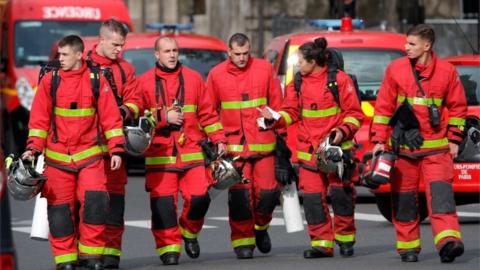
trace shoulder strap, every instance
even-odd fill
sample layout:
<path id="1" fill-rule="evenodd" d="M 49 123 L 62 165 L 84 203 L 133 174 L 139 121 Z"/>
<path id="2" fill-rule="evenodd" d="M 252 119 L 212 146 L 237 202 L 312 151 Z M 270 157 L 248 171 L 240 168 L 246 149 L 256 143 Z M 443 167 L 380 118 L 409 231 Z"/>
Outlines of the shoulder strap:
<path id="1" fill-rule="evenodd" d="M 100 79 L 100 68 L 97 66 L 93 65 L 89 67 L 90 73 L 90 78 L 93 94 L 96 101 L 98 101 L 99 97 Z"/>
<path id="2" fill-rule="evenodd" d="M 122 85 L 124 85 L 125 84 L 127 79 L 126 76 L 125 72 L 121 65 L 117 60 L 116 62 L 115 62 L 119 69 L 121 75 L 122 81 Z"/>
<path id="3" fill-rule="evenodd" d="M 339 96 L 337 78 L 336 80 L 337 74 L 337 66 L 328 64 L 327 69 L 327 87 L 330 91 L 334 97 L 335 100 L 338 105 L 340 106 L 340 101 Z"/>
<path id="4" fill-rule="evenodd" d="M 298 98 L 300 95 L 301 87 L 302 83 L 302 79 L 301 74 L 300 72 L 296 72 L 294 76 L 294 88 Z"/>
<path id="5" fill-rule="evenodd" d="M 52 100 L 52 114 L 50 118 L 51 122 L 51 126 L 53 131 L 53 136 L 52 140 L 54 144 L 58 141 L 58 137 L 56 127 L 54 112 L 55 111 L 56 103 L 57 92 L 60 82 L 59 70 L 57 69 L 52 69 L 52 77 L 51 82 L 50 93 Z"/>

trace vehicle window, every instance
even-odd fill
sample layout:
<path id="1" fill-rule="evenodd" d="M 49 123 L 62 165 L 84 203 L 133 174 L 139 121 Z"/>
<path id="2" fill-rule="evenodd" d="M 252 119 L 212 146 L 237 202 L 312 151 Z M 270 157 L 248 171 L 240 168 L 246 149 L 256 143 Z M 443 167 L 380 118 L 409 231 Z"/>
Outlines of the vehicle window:
<path id="1" fill-rule="evenodd" d="M 15 23 L 14 30 L 14 61 L 16 66 L 34 65 L 39 65 L 48 61 L 49 56 L 53 44 L 65 36 L 73 34 L 81 36 L 92 36 L 97 35 L 101 22 L 57 21 L 20 21 Z"/>
<path id="2" fill-rule="evenodd" d="M 385 70 L 389 63 L 394 60 L 405 55 L 404 51 L 369 49 L 340 49 L 343 55 L 344 61 L 344 68 L 347 73 L 355 75 L 357 79 L 360 90 L 361 100 L 372 100 L 376 99 L 377 94 L 384 76 Z"/>
<path id="3" fill-rule="evenodd" d="M 467 99 L 467 105 L 480 105 L 480 66 L 456 66 L 462 84 L 465 90 L 465 94 Z"/>
<path id="4" fill-rule="evenodd" d="M 179 54 L 179 60 L 182 64 L 199 72 L 205 80 L 206 79 L 211 68 L 223 61 L 227 59 L 227 53 L 222 51 L 201 50 L 195 49 L 180 49 Z M 123 58 L 131 63 L 136 68 L 136 75 L 141 75 L 149 69 L 153 67 L 155 63 L 154 53 L 153 49 L 128 49 L 123 52 Z"/>
<path id="5" fill-rule="evenodd" d="M 278 56 L 278 52 L 274 50 L 269 50 L 267 53 L 266 58 L 267 56 L 267 61 L 269 61 L 273 67 L 274 66 L 275 66 L 276 61 Z"/>

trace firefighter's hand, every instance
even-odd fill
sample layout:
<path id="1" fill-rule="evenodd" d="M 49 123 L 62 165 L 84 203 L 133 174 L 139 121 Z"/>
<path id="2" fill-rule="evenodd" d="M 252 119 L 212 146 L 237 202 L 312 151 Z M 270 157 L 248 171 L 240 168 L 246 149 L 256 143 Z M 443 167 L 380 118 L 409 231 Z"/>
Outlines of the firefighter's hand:
<path id="1" fill-rule="evenodd" d="M 227 145 L 225 143 L 221 142 L 220 141 L 217 145 L 217 153 L 219 156 L 223 156 L 223 155 L 227 154 Z"/>
<path id="2" fill-rule="evenodd" d="M 449 143 L 449 151 L 453 159 L 454 159 L 458 156 L 459 146 L 457 144 L 453 143 Z"/>
<path id="3" fill-rule="evenodd" d="M 335 134 L 335 136 L 332 142 L 330 143 L 333 145 L 339 145 L 340 143 L 343 139 L 343 133 L 337 128 L 335 128 L 330 131 Z"/>
<path id="4" fill-rule="evenodd" d="M 377 143 L 374 147 L 372 153 L 374 154 L 380 151 L 383 151 L 381 152 L 385 151 L 385 145 L 382 143 Z"/>
<path id="5" fill-rule="evenodd" d="M 170 109 L 172 110 L 167 111 L 167 119 L 166 119 L 169 124 L 176 125 L 181 125 L 183 124 L 184 116 L 182 112 L 179 112 L 174 109 Z"/>
<path id="6" fill-rule="evenodd" d="M 122 163 L 122 159 L 121 156 L 117 155 L 112 155 L 111 160 L 111 165 L 110 163 L 111 169 L 112 171 L 117 170 L 119 169 Z"/>
<path id="7" fill-rule="evenodd" d="M 262 116 L 267 120 L 272 120 L 274 119 L 273 115 L 269 109 L 266 106 L 261 109 L 257 107 L 257 110 L 261 112 Z"/>
<path id="8" fill-rule="evenodd" d="M 35 156 L 32 150 L 27 150 L 22 154 L 21 158 L 22 160 L 26 160 L 31 161 L 35 160 Z"/>

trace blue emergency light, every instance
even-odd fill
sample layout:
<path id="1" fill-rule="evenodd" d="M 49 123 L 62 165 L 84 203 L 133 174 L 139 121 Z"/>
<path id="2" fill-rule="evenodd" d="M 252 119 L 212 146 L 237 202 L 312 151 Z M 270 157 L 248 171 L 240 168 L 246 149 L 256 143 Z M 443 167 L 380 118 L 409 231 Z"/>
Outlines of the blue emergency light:
<path id="1" fill-rule="evenodd" d="M 318 19 L 314 20 L 310 20 L 308 21 L 310 25 L 311 26 L 317 28 L 333 30 L 337 30 L 341 29 L 342 25 L 342 20 L 330 19 Z M 364 27 L 364 21 L 361 19 L 351 19 L 351 24 L 353 27 L 353 29 L 360 29 Z"/>
<path id="2" fill-rule="evenodd" d="M 150 30 L 155 30 L 163 32 L 171 31 L 175 33 L 178 33 L 182 31 L 189 31 L 193 30 L 193 25 L 191 24 L 175 24 L 157 23 L 149 23 L 145 25 L 145 29 Z"/>

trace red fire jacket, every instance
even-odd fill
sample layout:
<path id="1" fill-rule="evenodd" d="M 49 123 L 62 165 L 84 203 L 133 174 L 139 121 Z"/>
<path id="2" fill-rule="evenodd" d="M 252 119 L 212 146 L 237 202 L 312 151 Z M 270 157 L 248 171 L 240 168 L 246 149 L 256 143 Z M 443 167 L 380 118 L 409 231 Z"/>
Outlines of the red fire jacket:
<path id="1" fill-rule="evenodd" d="M 32 105 L 29 124 L 29 135 L 26 149 L 32 149 L 39 152 L 45 151 L 46 161 L 51 164 L 55 164 L 63 168 L 78 169 L 83 165 L 94 159 L 102 157 L 102 151 L 99 140 L 98 130 L 101 129 L 108 140 L 108 150 L 110 154 L 123 152 L 124 140 L 121 117 L 107 81 L 100 75 L 99 100 L 95 99 L 90 80 L 91 73 L 84 61 L 82 67 L 77 70 L 67 71 L 59 70 L 60 81 L 56 96 L 56 106 L 52 109 L 51 84 L 51 74 L 45 75 L 40 84 Z M 54 117 L 58 142 L 53 142 L 54 132 L 50 117 Z"/>
<path id="2" fill-rule="evenodd" d="M 277 111 L 282 101 L 282 95 L 279 81 L 274 75 L 273 69 L 270 63 L 262 59 L 250 58 L 245 68 L 240 69 L 229 60 L 224 61 L 212 69 L 209 74 L 207 81 L 207 90 L 216 107 L 220 112 L 221 121 L 224 127 L 228 143 L 228 151 L 232 153 L 244 157 L 270 154 L 275 148 L 276 141 L 274 131 L 270 129 L 264 130 L 260 129 L 257 123 L 257 118 L 263 117 L 257 108 L 261 108 L 267 105 Z"/>
<path id="3" fill-rule="evenodd" d="M 218 115 L 214 109 L 211 100 L 206 94 L 205 89 L 205 85 L 200 74 L 192 69 L 186 67 L 180 66 L 175 72 L 166 72 L 161 70 L 157 67 L 151 69 L 142 75 L 139 79 L 144 99 L 145 108 L 149 109 L 157 118 L 157 124 L 155 133 L 150 147 L 145 154 L 146 158 L 146 168 L 159 168 L 168 170 L 177 169 L 185 169 L 204 164 L 204 156 L 201 148 L 199 142 L 206 139 L 206 134 L 215 143 L 226 141 L 225 139 L 222 126 L 218 119 Z M 184 85 L 184 103 L 181 109 L 184 114 L 184 121 L 179 130 L 168 130 L 171 126 L 166 123 L 166 114 L 172 105 L 175 99 L 181 99 L 179 87 L 180 85 L 179 77 L 180 73 L 183 77 Z M 166 105 L 163 100 L 160 88 L 156 83 L 156 78 L 160 78 L 164 90 Z"/>
<path id="4" fill-rule="evenodd" d="M 425 79 L 419 80 L 425 92 L 426 98 L 421 94 L 414 78 L 409 59 L 405 57 L 395 60 L 387 67 L 382 85 L 379 91 L 375 107 L 375 112 L 370 134 L 370 140 L 375 143 L 388 143 L 392 129 L 388 123 L 395 110 L 406 98 L 413 108 L 420 125 L 420 131 L 425 141 L 419 150 L 410 151 L 405 145 L 400 148 L 400 153 L 412 156 L 419 156 L 448 149 L 448 142 L 460 143 L 463 137 L 462 133 L 465 122 L 467 110 L 465 93 L 455 68 L 450 64 L 439 59 L 432 52 L 432 62 L 426 66 L 417 63 L 415 67 L 419 72 L 419 76 Z M 442 115 L 439 128 L 435 130 L 430 126 L 428 105 L 434 103 L 438 106 Z"/>
<path id="5" fill-rule="evenodd" d="M 341 145 L 343 149 L 350 149 L 353 145 L 352 141 L 353 137 L 363 122 L 364 118 L 353 83 L 349 76 L 342 71 L 338 69 L 337 79 L 339 98 L 339 103 L 338 105 L 332 93 L 327 87 L 327 69 L 324 68 L 317 72 L 302 76 L 302 82 L 301 89 L 298 96 L 294 86 L 293 82 L 287 85 L 285 99 L 280 112 L 282 117 L 276 125 L 287 126 L 299 120 L 297 132 L 297 158 L 301 162 L 315 167 L 315 161 L 313 154 L 324 137 L 328 135 L 333 128 L 339 128 L 344 135 L 343 141 Z"/>

